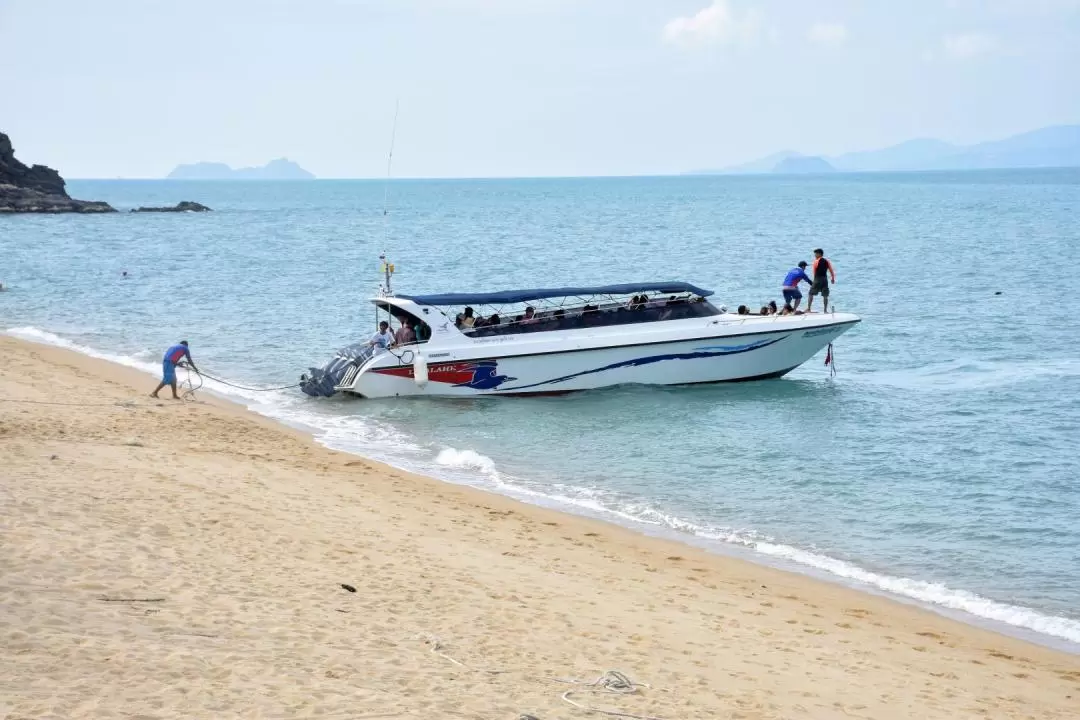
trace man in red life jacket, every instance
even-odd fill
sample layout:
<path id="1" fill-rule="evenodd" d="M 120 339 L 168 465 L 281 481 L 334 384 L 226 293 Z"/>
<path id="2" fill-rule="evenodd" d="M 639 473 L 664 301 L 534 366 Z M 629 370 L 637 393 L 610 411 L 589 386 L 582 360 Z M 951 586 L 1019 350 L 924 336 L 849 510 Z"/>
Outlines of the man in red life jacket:
<path id="1" fill-rule="evenodd" d="M 175 367 L 184 359 L 197 371 L 195 364 L 192 359 L 188 347 L 188 342 L 184 339 L 179 344 L 172 346 L 165 351 L 163 358 L 163 377 L 161 382 L 151 394 L 152 398 L 158 398 L 158 392 L 167 385 L 171 387 L 173 399 L 180 399 L 177 393 L 177 385 Z"/>
<path id="2" fill-rule="evenodd" d="M 823 312 L 828 312 L 829 285 L 830 277 L 832 284 L 836 282 L 834 269 L 832 263 L 825 257 L 821 248 L 813 250 L 815 258 L 812 265 L 812 283 L 809 293 L 807 308 L 807 312 L 811 312 L 815 295 L 822 295 L 824 307 Z"/>

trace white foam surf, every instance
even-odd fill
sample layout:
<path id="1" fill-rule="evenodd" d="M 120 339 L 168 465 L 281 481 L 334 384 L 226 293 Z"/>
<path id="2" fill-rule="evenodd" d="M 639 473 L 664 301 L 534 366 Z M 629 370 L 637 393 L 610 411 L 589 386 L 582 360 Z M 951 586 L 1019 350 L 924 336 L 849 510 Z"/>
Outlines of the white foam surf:
<path id="1" fill-rule="evenodd" d="M 702 525 L 665 512 L 640 499 L 627 499 L 609 491 L 563 484 L 546 486 L 501 473 L 492 458 L 470 449 L 425 447 L 389 424 L 347 414 L 310 411 L 311 403 L 287 392 L 257 392 L 240 390 L 208 380 L 206 386 L 223 395 L 250 401 L 248 408 L 274 419 L 312 429 L 319 443 L 334 449 L 363 455 L 402 469 L 504 493 L 524 501 L 576 511 L 594 517 L 610 518 L 632 527 L 650 526 L 698 538 L 703 541 L 741 547 L 790 565 L 806 567 L 861 586 L 938 607 L 958 611 L 977 618 L 1080 644 L 1080 620 L 1042 613 L 1031 608 L 999 602 L 965 590 L 952 589 L 944 584 L 877 573 L 839 559 L 784 544 L 751 530 L 716 528 Z M 160 371 L 155 354 L 145 349 L 131 356 L 102 352 L 32 326 L 7 329 L 7 334 L 30 341 L 58 346 L 154 374 Z M 1073 367 L 1053 368 L 1054 372 L 1071 372 Z"/>
<path id="2" fill-rule="evenodd" d="M 476 471 L 494 479 L 499 478 L 493 459 L 472 450 L 459 450 L 452 448 L 445 448 L 439 452 L 435 459 L 435 463 L 442 466 Z"/>

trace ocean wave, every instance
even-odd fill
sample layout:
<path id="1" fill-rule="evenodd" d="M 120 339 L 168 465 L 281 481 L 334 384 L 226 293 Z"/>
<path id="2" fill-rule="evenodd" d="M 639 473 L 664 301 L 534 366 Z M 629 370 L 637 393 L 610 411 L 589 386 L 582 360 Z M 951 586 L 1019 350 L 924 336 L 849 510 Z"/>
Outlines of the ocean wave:
<path id="1" fill-rule="evenodd" d="M 31 326 L 8 328 L 5 333 L 14 337 L 42 344 L 50 345 L 75 351 L 85 355 L 105 360 L 150 373 L 155 374 L 160 373 L 160 363 L 149 362 L 138 356 L 129 356 L 99 351 L 93 348 L 76 343 L 65 338 L 45 330 Z"/>
<path id="2" fill-rule="evenodd" d="M 260 393 L 240 390 L 208 380 L 206 386 L 224 395 L 257 401 L 250 409 L 287 424 L 304 426 L 314 431 L 318 442 L 333 449 L 366 456 L 408 471 L 423 473 L 447 480 L 495 490 L 527 502 L 577 511 L 590 516 L 613 519 L 631 527 L 651 526 L 700 539 L 740 547 L 769 558 L 812 569 L 854 583 L 933 606 L 964 612 L 971 616 L 1080 644 L 1080 620 L 1044 614 L 1034 609 L 995 601 L 968 591 L 950 588 L 944 584 L 881 574 L 835 558 L 777 542 L 774 538 L 750 530 L 717 528 L 699 524 L 657 508 L 644 500 L 624 498 L 610 491 L 561 483 L 545 485 L 502 473 L 492 458 L 470 449 L 425 447 L 391 425 L 349 414 L 311 413 L 305 400 L 282 392 Z M 8 328 L 7 334 L 31 341 L 53 345 L 155 374 L 161 369 L 157 362 L 147 362 L 148 349 L 129 356 L 101 352 L 35 327 Z M 956 363 L 946 363 L 892 376 L 927 379 L 957 373 L 992 374 L 997 382 L 1005 369 L 989 363 Z M 1070 375 L 1080 373 L 1077 363 L 1063 362 L 1042 366 L 1043 373 Z"/>
<path id="3" fill-rule="evenodd" d="M 1080 620 L 1044 614 L 1030 608 L 998 602 L 967 591 L 950 588 L 943 584 L 879 574 L 837 559 L 785 545 L 753 541 L 748 546 L 761 553 L 818 569 L 833 575 L 880 589 L 892 594 L 951 609 L 965 612 L 974 616 L 1074 642 L 1080 644 Z"/>
<path id="4" fill-rule="evenodd" d="M 488 457 L 472 450 L 459 450 L 452 448 L 445 448 L 439 452 L 435 459 L 436 464 L 447 467 L 462 469 L 474 470 L 491 477 L 498 477 L 494 461 Z"/>

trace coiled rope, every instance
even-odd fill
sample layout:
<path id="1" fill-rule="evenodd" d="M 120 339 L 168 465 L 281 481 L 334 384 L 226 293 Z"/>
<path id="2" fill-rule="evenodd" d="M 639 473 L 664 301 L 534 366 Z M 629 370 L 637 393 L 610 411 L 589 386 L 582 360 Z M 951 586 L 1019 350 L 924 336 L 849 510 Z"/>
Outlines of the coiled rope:
<path id="1" fill-rule="evenodd" d="M 640 688 L 651 688 L 649 684 L 633 682 L 626 674 L 616 670 L 609 670 L 592 682 L 540 676 L 530 676 L 535 679 L 544 681 L 575 685 L 596 692 L 621 695 L 636 694 Z M 657 717 L 610 710 L 583 705 L 570 697 L 578 689 L 570 689 L 561 694 L 561 699 L 570 705 L 588 713 L 595 713 L 635 720 L 663 720 Z M 512 672 L 508 670 L 491 670 L 472 667 L 443 652 L 443 646 L 437 637 L 428 633 L 423 633 L 418 636 L 429 646 L 432 653 L 460 667 L 477 672 L 489 674 L 502 674 Z M 540 720 L 536 716 L 525 713 L 519 715 L 518 720 Z"/>

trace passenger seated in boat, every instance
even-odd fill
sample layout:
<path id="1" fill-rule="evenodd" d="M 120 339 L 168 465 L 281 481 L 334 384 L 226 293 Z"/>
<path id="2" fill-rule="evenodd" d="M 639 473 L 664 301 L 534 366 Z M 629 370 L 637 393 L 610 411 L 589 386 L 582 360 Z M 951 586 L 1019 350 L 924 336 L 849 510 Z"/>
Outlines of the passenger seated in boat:
<path id="1" fill-rule="evenodd" d="M 416 338 L 415 332 L 410 325 L 410 318 L 403 316 L 399 316 L 398 319 L 401 326 L 395 333 L 394 338 L 394 345 L 398 346 L 415 343 Z"/>
<path id="2" fill-rule="evenodd" d="M 740 305 L 737 310 L 738 315 L 749 315 L 749 308 L 745 305 Z"/>
<path id="3" fill-rule="evenodd" d="M 533 307 L 530 306 L 525 309 L 524 317 L 520 320 L 523 325 L 531 325 L 536 323 L 537 319 L 535 316 L 535 311 Z"/>
<path id="4" fill-rule="evenodd" d="M 465 307 L 464 310 L 460 327 L 465 328 L 472 328 L 475 324 L 476 320 L 473 308 L 471 307 Z"/>
<path id="5" fill-rule="evenodd" d="M 768 314 L 773 315 L 777 314 L 778 310 L 776 300 L 770 300 L 768 304 L 768 310 L 769 310 Z"/>
<path id="6" fill-rule="evenodd" d="M 490 316 L 485 324 L 490 327 L 496 327 L 500 325 L 501 319 L 499 315 L 496 313 Z"/>
<path id="7" fill-rule="evenodd" d="M 780 310 L 779 315 L 783 316 L 790 315 L 794 313 L 790 300 L 785 302 L 785 303 L 782 309 Z"/>
<path id="8" fill-rule="evenodd" d="M 643 310 L 646 306 L 648 302 L 648 298 L 646 294 L 632 296 L 628 307 L 632 310 Z"/>

